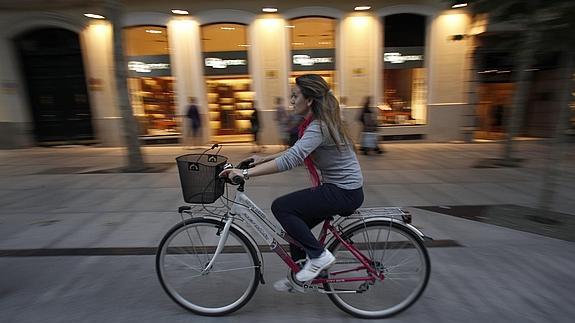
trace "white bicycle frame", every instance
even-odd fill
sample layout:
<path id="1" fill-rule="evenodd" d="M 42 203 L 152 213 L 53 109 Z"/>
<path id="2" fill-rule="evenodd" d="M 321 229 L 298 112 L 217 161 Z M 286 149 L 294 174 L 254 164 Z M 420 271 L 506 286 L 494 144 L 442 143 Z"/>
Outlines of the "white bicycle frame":
<path id="1" fill-rule="evenodd" d="M 268 218 L 267 214 L 263 211 L 243 192 L 237 191 L 233 204 L 229 212 L 217 246 L 213 256 L 211 260 L 202 273 L 209 271 L 213 265 L 216 259 L 223 249 L 233 222 L 237 218 L 248 223 L 264 240 L 269 245 L 271 250 L 277 253 L 288 265 L 295 264 L 291 258 L 269 231 L 264 227 L 266 226 L 278 236 L 287 242 L 297 245 L 300 244 L 292 238 L 280 227 L 271 222 Z"/>

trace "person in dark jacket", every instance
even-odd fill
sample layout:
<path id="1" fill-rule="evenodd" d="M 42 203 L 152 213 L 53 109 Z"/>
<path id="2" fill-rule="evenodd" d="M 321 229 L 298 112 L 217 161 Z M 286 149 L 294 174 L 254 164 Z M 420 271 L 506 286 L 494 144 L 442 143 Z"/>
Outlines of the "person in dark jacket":
<path id="1" fill-rule="evenodd" d="M 189 97 L 189 104 L 186 116 L 188 119 L 191 130 L 191 142 L 192 146 L 199 145 L 201 138 L 201 127 L 202 123 L 201 118 L 197 104 L 196 97 Z"/>
<path id="2" fill-rule="evenodd" d="M 254 100 L 253 105 L 253 110 L 254 110 L 250 118 L 251 126 L 251 132 L 253 136 L 253 142 L 255 146 L 253 150 L 256 152 L 260 151 L 260 139 L 259 134 L 261 127 L 259 115 L 259 112 L 256 105 L 256 103 Z"/>
<path id="3" fill-rule="evenodd" d="M 358 120 L 362 123 L 361 143 L 361 147 L 360 149 L 366 156 L 370 150 L 374 151 L 378 154 L 382 154 L 382 151 L 379 147 L 378 143 L 377 126 L 377 118 L 370 105 L 371 101 L 371 97 L 367 96 L 364 101 L 363 107 L 360 115 Z"/>

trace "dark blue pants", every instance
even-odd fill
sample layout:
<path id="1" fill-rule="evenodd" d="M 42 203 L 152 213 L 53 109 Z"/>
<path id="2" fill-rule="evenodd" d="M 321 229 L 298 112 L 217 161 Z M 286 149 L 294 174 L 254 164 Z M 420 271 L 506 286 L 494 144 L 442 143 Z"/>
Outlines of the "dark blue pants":
<path id="1" fill-rule="evenodd" d="M 306 189 L 294 192 L 278 198 L 272 203 L 271 210 L 276 218 L 288 234 L 303 245 L 304 251 L 294 246 L 290 246 L 293 260 L 304 259 L 306 254 L 311 258 L 316 258 L 320 256 L 324 249 L 320 244 L 311 231 L 311 229 L 323 221 L 328 217 L 336 215 L 349 215 L 362 205 L 364 197 L 362 188 L 351 190 L 342 189 L 332 184 L 324 184 L 318 187 Z"/>

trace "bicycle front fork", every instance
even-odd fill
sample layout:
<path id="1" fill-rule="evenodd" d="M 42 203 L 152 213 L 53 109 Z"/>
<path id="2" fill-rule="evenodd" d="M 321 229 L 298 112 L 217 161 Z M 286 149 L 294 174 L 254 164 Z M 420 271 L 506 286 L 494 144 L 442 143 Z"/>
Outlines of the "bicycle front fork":
<path id="1" fill-rule="evenodd" d="M 206 267 L 202 270 L 201 274 L 207 274 L 207 273 L 212 267 L 216 260 L 216 259 L 223 249 L 228 237 L 229 232 L 233 219 L 232 217 L 228 217 L 228 218 L 225 223 L 224 227 L 220 234 L 220 238 L 216 249 L 212 258 Z"/>

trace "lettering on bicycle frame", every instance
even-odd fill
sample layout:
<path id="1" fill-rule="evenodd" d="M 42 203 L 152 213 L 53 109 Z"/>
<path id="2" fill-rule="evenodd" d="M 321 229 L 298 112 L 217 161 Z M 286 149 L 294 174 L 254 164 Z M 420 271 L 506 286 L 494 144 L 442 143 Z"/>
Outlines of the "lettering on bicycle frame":
<path id="1" fill-rule="evenodd" d="M 266 215 L 263 211 L 261 211 L 245 194 L 237 192 L 236 197 L 236 202 L 240 204 L 233 205 L 232 212 L 238 214 L 252 226 L 256 229 L 256 230 L 269 245 L 272 245 L 275 241 L 275 240 L 254 216 L 249 212 L 252 211 L 265 219 Z M 244 205 L 250 206 L 251 210 L 243 206 Z"/>

